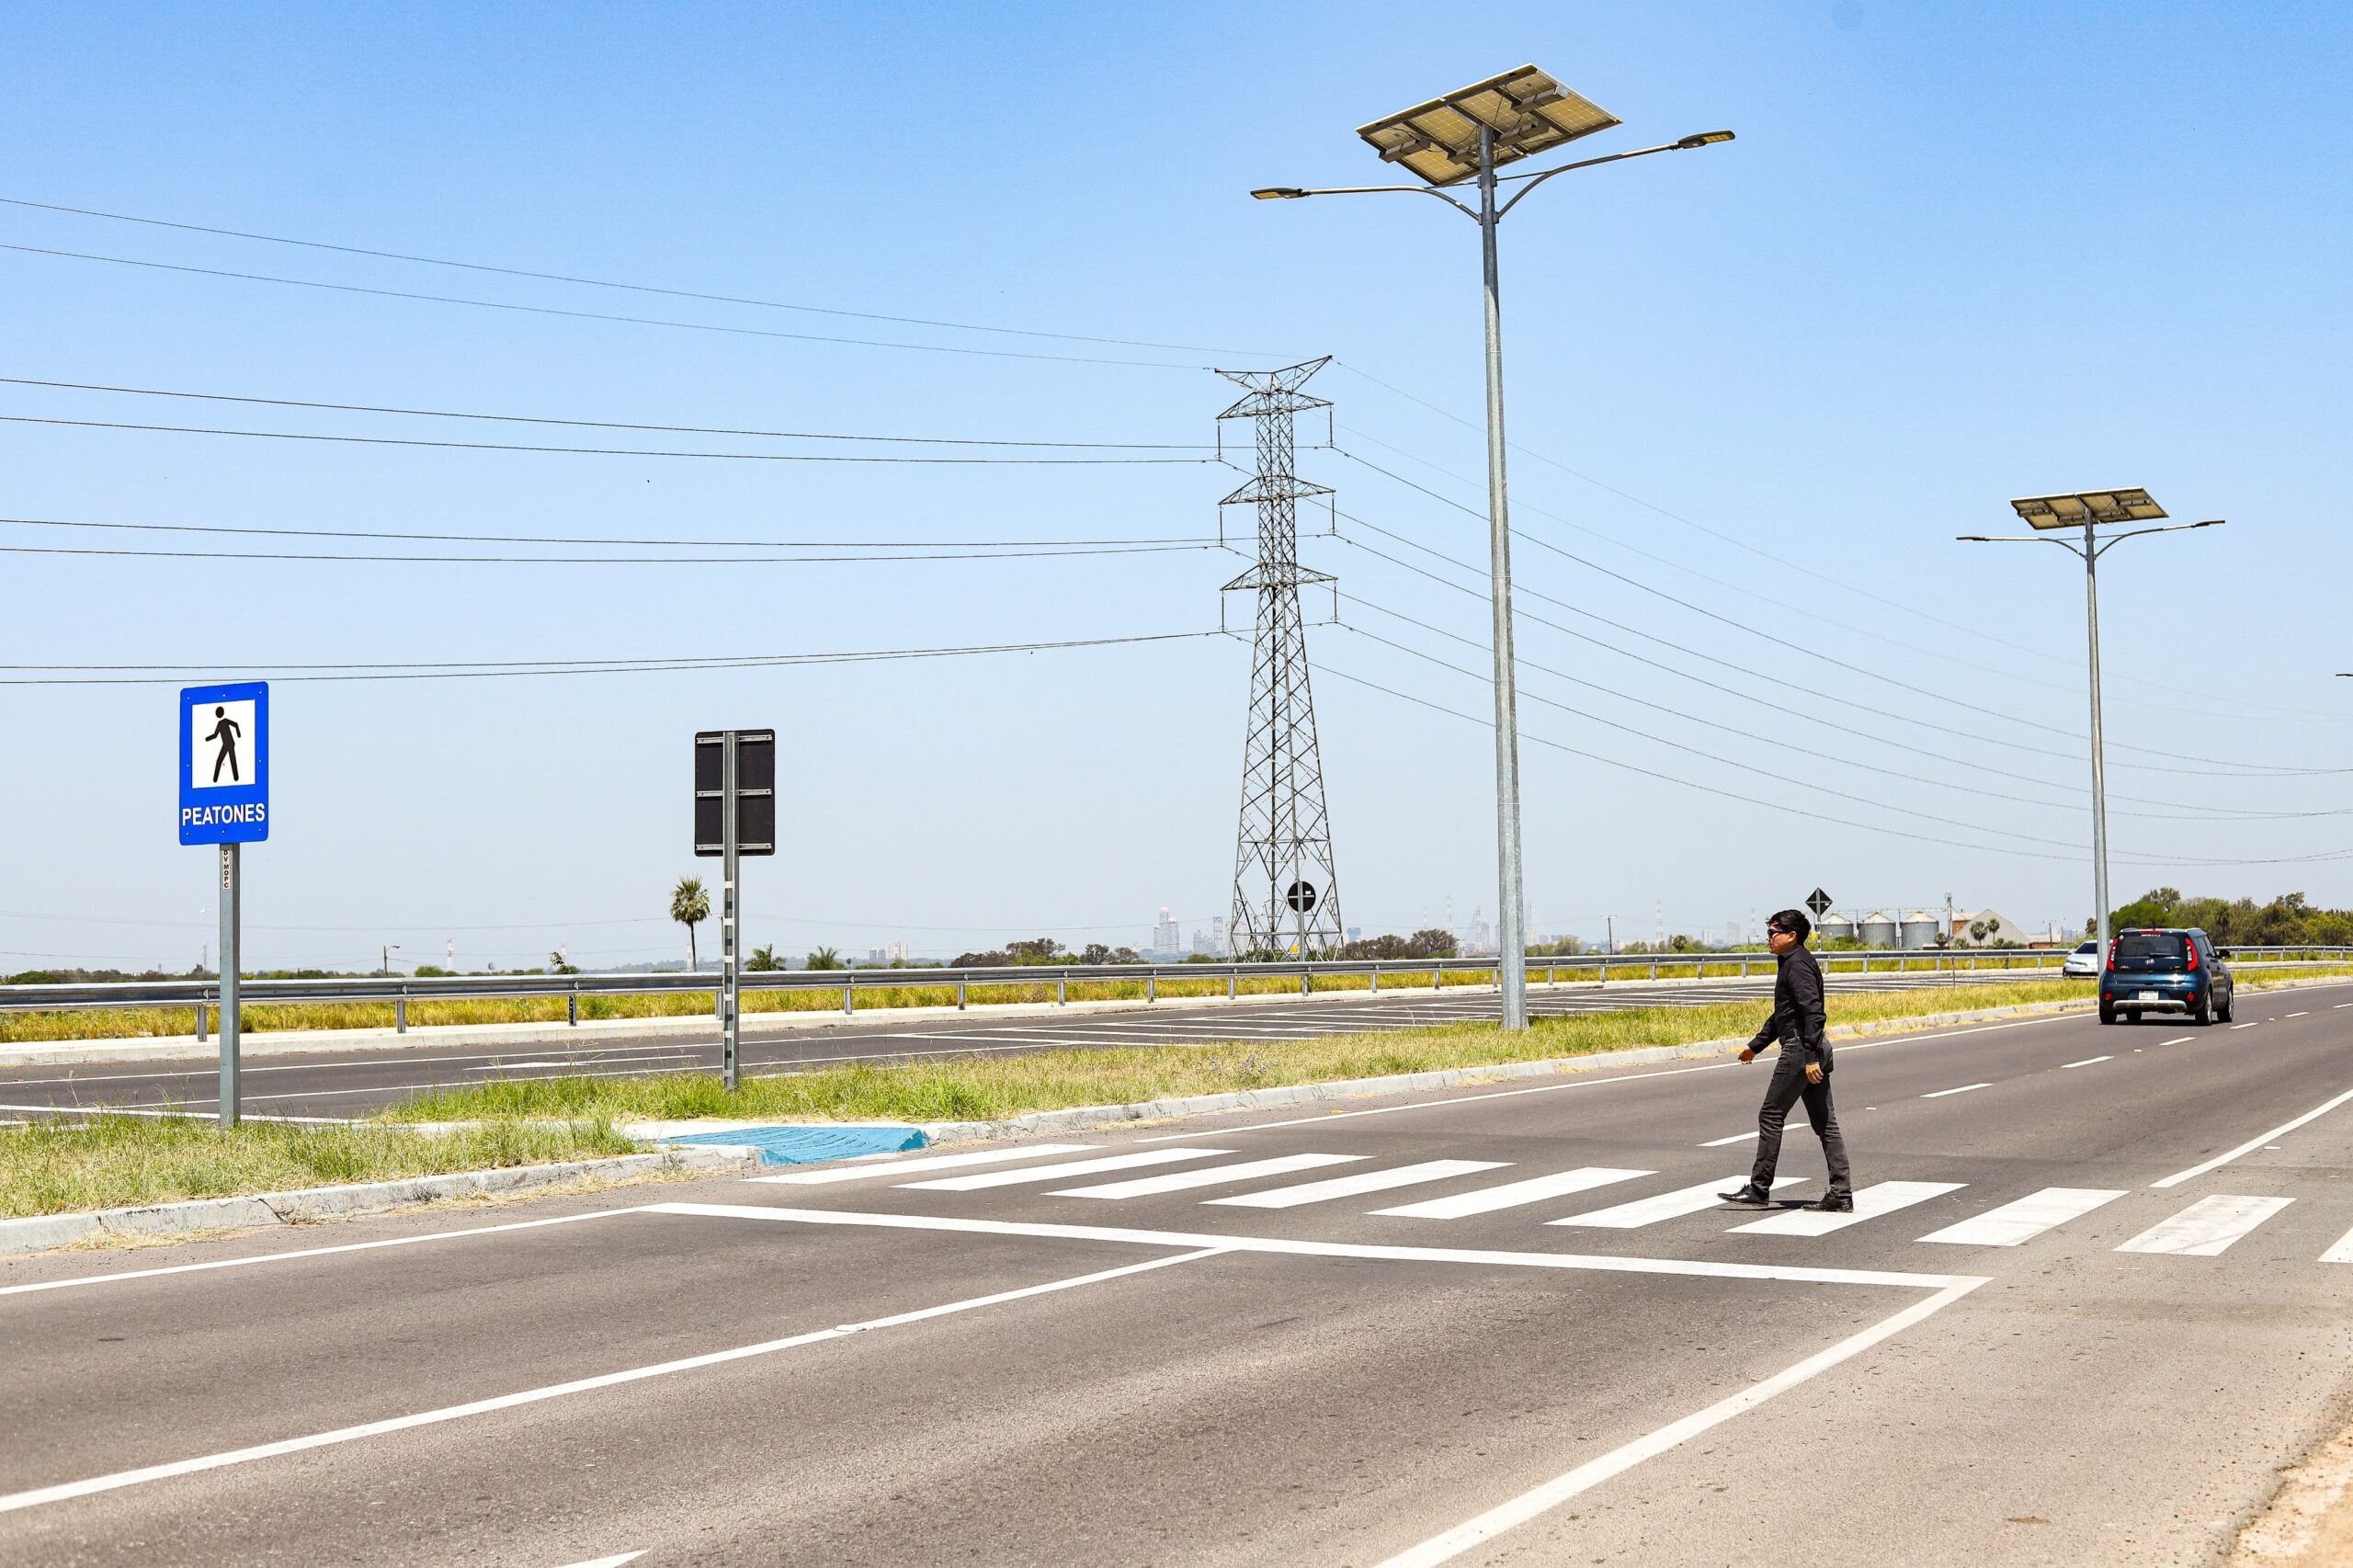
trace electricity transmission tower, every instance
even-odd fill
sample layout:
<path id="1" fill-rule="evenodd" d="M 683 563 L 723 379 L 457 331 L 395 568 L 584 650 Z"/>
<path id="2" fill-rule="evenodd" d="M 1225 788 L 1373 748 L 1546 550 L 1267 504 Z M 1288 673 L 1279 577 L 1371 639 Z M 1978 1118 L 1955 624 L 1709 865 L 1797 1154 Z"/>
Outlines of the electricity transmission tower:
<path id="1" fill-rule="evenodd" d="M 1217 371 L 1247 391 L 1218 418 L 1254 421 L 1255 476 L 1220 504 L 1256 506 L 1256 562 L 1224 588 L 1255 592 L 1253 666 L 1229 943 L 1234 956 L 1326 957 L 1340 946 L 1343 934 L 1299 596 L 1301 585 L 1333 585 L 1336 578 L 1301 566 L 1297 558 L 1297 502 L 1331 494 L 1329 488 L 1302 481 L 1293 471 L 1295 415 L 1331 405 L 1299 390 L 1329 357 L 1269 372 Z"/>

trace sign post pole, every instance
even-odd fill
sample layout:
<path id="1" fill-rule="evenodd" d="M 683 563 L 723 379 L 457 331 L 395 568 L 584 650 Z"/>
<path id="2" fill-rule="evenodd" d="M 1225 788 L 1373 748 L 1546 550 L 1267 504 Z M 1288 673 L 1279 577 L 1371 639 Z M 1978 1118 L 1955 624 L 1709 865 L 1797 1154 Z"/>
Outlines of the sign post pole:
<path id="1" fill-rule="evenodd" d="M 241 843 L 231 842 L 221 844 L 220 922 L 219 1125 L 224 1130 L 235 1128 L 241 1115 L 240 1085 L 241 1006 L 239 995 L 241 956 Z"/>
<path id="2" fill-rule="evenodd" d="M 722 771 L 723 776 L 722 937 L 722 1075 L 725 1091 L 734 1093 L 740 1083 L 740 966 L 738 907 L 739 855 L 739 734 L 731 729 L 724 736 Z"/>

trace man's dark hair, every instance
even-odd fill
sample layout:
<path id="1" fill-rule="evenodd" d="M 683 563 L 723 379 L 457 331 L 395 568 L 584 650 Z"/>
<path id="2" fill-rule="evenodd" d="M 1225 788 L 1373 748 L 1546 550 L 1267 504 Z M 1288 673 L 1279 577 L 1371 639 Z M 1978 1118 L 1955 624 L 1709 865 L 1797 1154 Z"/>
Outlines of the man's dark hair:
<path id="1" fill-rule="evenodd" d="M 1809 916 L 1802 910 L 1791 908 L 1778 911 L 1768 918 L 1768 927 L 1794 935 L 1802 944 L 1810 937 L 1812 926 Z"/>

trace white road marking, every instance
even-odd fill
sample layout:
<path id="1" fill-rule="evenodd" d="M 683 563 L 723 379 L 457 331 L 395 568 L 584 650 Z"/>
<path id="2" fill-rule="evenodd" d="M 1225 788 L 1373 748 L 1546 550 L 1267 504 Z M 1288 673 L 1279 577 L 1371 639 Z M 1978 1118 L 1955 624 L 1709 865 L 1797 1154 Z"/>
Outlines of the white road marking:
<path id="1" fill-rule="evenodd" d="M 909 1159 L 880 1158 L 871 1163 L 839 1165 L 824 1169 L 746 1178 L 760 1183 L 796 1185 L 820 1185 L 918 1171 L 995 1164 L 1036 1157 L 1049 1157 L 1090 1150 L 1097 1145 L 1080 1143 L 1050 1143 L 947 1154 L 923 1155 Z"/>
<path id="2" fill-rule="evenodd" d="M 2262 1020 L 2255 1020 L 2245 1023 L 2229 1026 L 2234 1031 L 2255 1028 Z"/>
<path id="3" fill-rule="evenodd" d="M 839 1326 L 509 1393 L 460 1404 L 17 1493 L 0 1497 L 0 1513 L 17 1511 L 101 1493 L 452 1421 L 665 1376 L 747 1359 L 860 1333 L 916 1323 L 1162 1268 L 1219 1255 L 1223 1246 L 1213 1240 L 1200 1250 Z"/>
<path id="4" fill-rule="evenodd" d="M 2295 1011 L 2283 1015 L 2284 1017 L 2297 1017 L 2308 1016 L 2308 1012 L 2304 1011 Z"/>
<path id="5" fill-rule="evenodd" d="M 2061 1071 L 2105 1062 L 2115 1059 L 2110 1055 L 2103 1055 L 2063 1064 Z"/>
<path id="6" fill-rule="evenodd" d="M 560 1068 L 576 1065 L 575 1063 L 554 1060 L 538 1060 L 488 1064 L 468 1067 L 466 1071 L 475 1073 L 493 1073 L 513 1070 Z"/>
<path id="7" fill-rule="evenodd" d="M 608 1556 L 568 1565 L 568 1568 L 619 1568 L 645 1555 L 646 1549 Z"/>
<path id="8" fill-rule="evenodd" d="M 1500 1267 L 1833 1285 L 1881 1286 L 1936 1290 L 1986 1282 L 1980 1277 L 1633 1256 L 1316 1241 L 1285 1238 L 836 1210 L 811 1210 L 677 1201 L 647 1205 L 647 1211 L 694 1217 L 1128 1244 L 1167 1248 L 1195 1248 L 1264 1255 Z"/>
<path id="9" fill-rule="evenodd" d="M 1758 1134 L 1752 1130 L 1726 1137 L 1702 1142 L 1697 1147 L 1707 1148 L 1723 1147 L 1743 1142 L 1756 1138 Z"/>
<path id="10" fill-rule="evenodd" d="M 1961 1281 L 1788 1369 L 1741 1392 L 1574 1469 L 1377 1565 L 1381 1568 L 1436 1568 L 1623 1472 L 1768 1401 L 1929 1317 L 1984 1281 Z"/>
<path id="11" fill-rule="evenodd" d="M 1480 1171 L 1502 1168 L 1508 1163 L 1462 1160 L 1434 1160 L 1382 1170 L 1378 1170 L 1272 1189 L 1268 1191 L 1207 1200 L 1213 1205 L 1271 1209 L 1285 1209 L 1405 1186 L 1446 1179 Z"/>
<path id="12" fill-rule="evenodd" d="M 2127 1193 L 2121 1190 L 2050 1187 L 1919 1238 L 1922 1242 L 1980 1246 L 2016 1246 L 2056 1226 L 2090 1212 Z"/>
<path id="13" fill-rule="evenodd" d="M 2348 1090 L 2316 1108 L 2236 1147 L 2206 1162 L 2152 1183 L 2154 1188 L 2168 1188 L 2190 1180 L 2264 1148 L 2274 1141 L 2353 1099 L 2353 1090 Z"/>
<path id="14" fill-rule="evenodd" d="M 2114 1249 L 2119 1252 L 2200 1256 L 2215 1256 L 2290 1204 L 2291 1199 L 2219 1195 L 2205 1199 Z"/>
<path id="15" fill-rule="evenodd" d="M 1602 1167 L 1585 1167 L 1513 1182 L 1464 1194 L 1375 1210 L 1376 1215 L 1434 1219 L 1456 1219 L 1537 1202 L 1621 1181 L 1656 1174 L 1652 1171 Z"/>
<path id="16" fill-rule="evenodd" d="M 1943 1097 L 1991 1086 L 1990 1083 L 1982 1082 L 1939 1091 L 1931 1092 L 1919 1096 L 1925 1098 Z"/>
<path id="17" fill-rule="evenodd" d="M 1365 1159 L 1370 1156 L 1320 1153 L 1302 1153 L 1064 1189 L 1053 1192 L 1050 1196 L 1120 1199 L 1236 1182 Z"/>
<path id="18" fill-rule="evenodd" d="M 1722 1206 L 1722 1191 L 1745 1187 L 1748 1177 L 1745 1173 L 1605 1209 L 1548 1221 L 1551 1225 L 1586 1228 L 1632 1229 Z M 1781 1176 L 1774 1178 L 1773 1190 L 1803 1182 L 1805 1177 Z"/>
<path id="19" fill-rule="evenodd" d="M 2323 1254 L 2317 1261 L 2325 1263 L 2353 1263 L 2353 1232 L 2348 1232 Z"/>
<path id="20" fill-rule="evenodd" d="M 1888 1181 L 1859 1189 L 1853 1196 L 1853 1209 L 1847 1212 L 1823 1212 L 1802 1210 L 1782 1212 L 1759 1221 L 1730 1228 L 1733 1233 L 1818 1236 L 1958 1190 L 1964 1183 Z"/>
<path id="21" fill-rule="evenodd" d="M 2162 1045 L 2169 1045 L 2191 1042 L 2196 1037 L 2178 1037 L 2160 1043 Z"/>
<path id="22" fill-rule="evenodd" d="M 1098 1172 L 1134 1168 L 1226 1154 L 1233 1151 L 1210 1148 L 1176 1148 L 1118 1154 L 1007 1171 L 1004 1170 L 896 1184 L 909 1189 L 966 1191 L 1032 1182 L 1043 1182 Z"/>
<path id="23" fill-rule="evenodd" d="M 290 1261 L 343 1254 L 412 1245 L 563 1224 L 650 1211 L 643 1206 L 630 1207 L 435 1233 L 248 1256 L 230 1258 L 0 1287 L 0 1297 L 36 1292 L 104 1285 L 139 1279 Z"/>

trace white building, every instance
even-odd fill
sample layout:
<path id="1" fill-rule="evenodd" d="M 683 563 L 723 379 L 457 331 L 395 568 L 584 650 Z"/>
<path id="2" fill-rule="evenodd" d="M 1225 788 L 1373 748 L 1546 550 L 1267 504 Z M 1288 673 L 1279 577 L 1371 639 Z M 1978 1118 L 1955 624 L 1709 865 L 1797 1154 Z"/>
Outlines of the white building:
<path id="1" fill-rule="evenodd" d="M 1182 952 L 1183 939 L 1179 926 L 1167 907 L 1162 907 L 1153 932 L 1152 948 L 1155 952 L 1173 955 Z"/>

